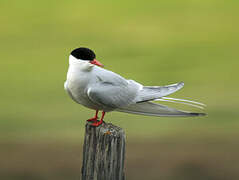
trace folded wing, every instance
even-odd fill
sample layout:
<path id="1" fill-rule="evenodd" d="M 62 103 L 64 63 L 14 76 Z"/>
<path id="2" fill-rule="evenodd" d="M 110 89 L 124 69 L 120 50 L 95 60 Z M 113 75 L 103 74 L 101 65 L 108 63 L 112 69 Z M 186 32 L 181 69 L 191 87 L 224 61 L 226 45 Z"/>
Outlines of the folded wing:
<path id="1" fill-rule="evenodd" d="M 108 82 L 100 82 L 89 88 L 87 93 L 90 99 L 94 102 L 101 106 L 102 106 L 104 111 L 109 111 L 113 110 L 117 108 L 128 106 L 130 104 L 135 104 L 134 100 L 137 96 L 140 87 L 138 84 L 131 82 L 133 83 L 128 83 L 124 85 L 121 84 L 121 85 Z"/>
<path id="2" fill-rule="evenodd" d="M 171 116 L 169 117 L 176 116 L 182 117 L 189 116 L 187 117 L 194 116 L 202 116 L 206 114 L 202 113 L 198 113 L 183 111 L 168 107 L 169 106 L 162 105 L 157 103 L 149 102 L 143 102 L 141 103 L 133 104 L 126 107 L 124 107 L 116 109 L 116 111 L 130 113 L 134 114 L 138 114 L 150 116 Z"/>

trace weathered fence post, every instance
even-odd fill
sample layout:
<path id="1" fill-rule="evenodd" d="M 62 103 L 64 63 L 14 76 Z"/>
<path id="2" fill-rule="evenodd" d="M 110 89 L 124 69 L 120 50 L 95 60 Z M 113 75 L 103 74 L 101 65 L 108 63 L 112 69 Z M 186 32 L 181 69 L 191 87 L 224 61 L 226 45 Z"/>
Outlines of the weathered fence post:
<path id="1" fill-rule="evenodd" d="M 123 129 L 114 125 L 110 123 L 104 123 L 98 127 L 92 127 L 88 121 L 85 127 L 85 134 L 83 150 L 83 155 L 82 176 L 82 180 L 124 180 L 125 178 L 124 168 L 125 150 L 125 134 Z"/>

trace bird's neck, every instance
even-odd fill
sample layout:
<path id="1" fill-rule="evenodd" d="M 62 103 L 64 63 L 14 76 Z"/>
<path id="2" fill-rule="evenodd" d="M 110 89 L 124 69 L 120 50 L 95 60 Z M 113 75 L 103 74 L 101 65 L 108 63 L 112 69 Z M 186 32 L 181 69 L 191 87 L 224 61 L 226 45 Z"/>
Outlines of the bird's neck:
<path id="1" fill-rule="evenodd" d="M 91 71 L 94 66 L 95 65 L 88 63 L 90 62 L 80 60 L 76 60 L 76 59 L 70 57 L 69 60 L 69 69 L 73 70 L 74 71 L 84 71 L 82 72 L 87 71 Z"/>

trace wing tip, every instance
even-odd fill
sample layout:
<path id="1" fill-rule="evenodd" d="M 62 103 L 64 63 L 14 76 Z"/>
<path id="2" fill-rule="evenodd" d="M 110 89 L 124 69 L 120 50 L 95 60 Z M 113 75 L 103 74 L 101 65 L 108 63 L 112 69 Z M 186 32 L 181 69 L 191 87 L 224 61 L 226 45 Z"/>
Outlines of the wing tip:
<path id="1" fill-rule="evenodd" d="M 177 84 L 178 90 L 184 87 L 184 82 L 182 81 L 178 83 Z"/>
<path id="2" fill-rule="evenodd" d="M 183 86 L 184 86 L 185 83 L 182 81 L 178 83 L 178 85 Z"/>
<path id="3" fill-rule="evenodd" d="M 191 112 L 190 115 L 195 116 L 206 116 L 208 114 L 204 113 L 197 113 Z"/>

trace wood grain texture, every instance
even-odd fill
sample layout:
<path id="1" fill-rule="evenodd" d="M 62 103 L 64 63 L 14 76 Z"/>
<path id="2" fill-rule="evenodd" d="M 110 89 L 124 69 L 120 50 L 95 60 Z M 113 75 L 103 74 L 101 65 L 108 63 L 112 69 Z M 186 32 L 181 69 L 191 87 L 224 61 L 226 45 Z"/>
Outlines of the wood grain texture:
<path id="1" fill-rule="evenodd" d="M 83 155 L 82 176 L 82 180 L 124 180 L 125 178 L 124 168 L 125 152 L 125 133 L 123 129 L 114 125 L 110 123 L 104 123 L 98 127 L 93 127 L 89 125 L 92 124 L 88 122 L 85 127 L 85 134 L 83 150 Z"/>

